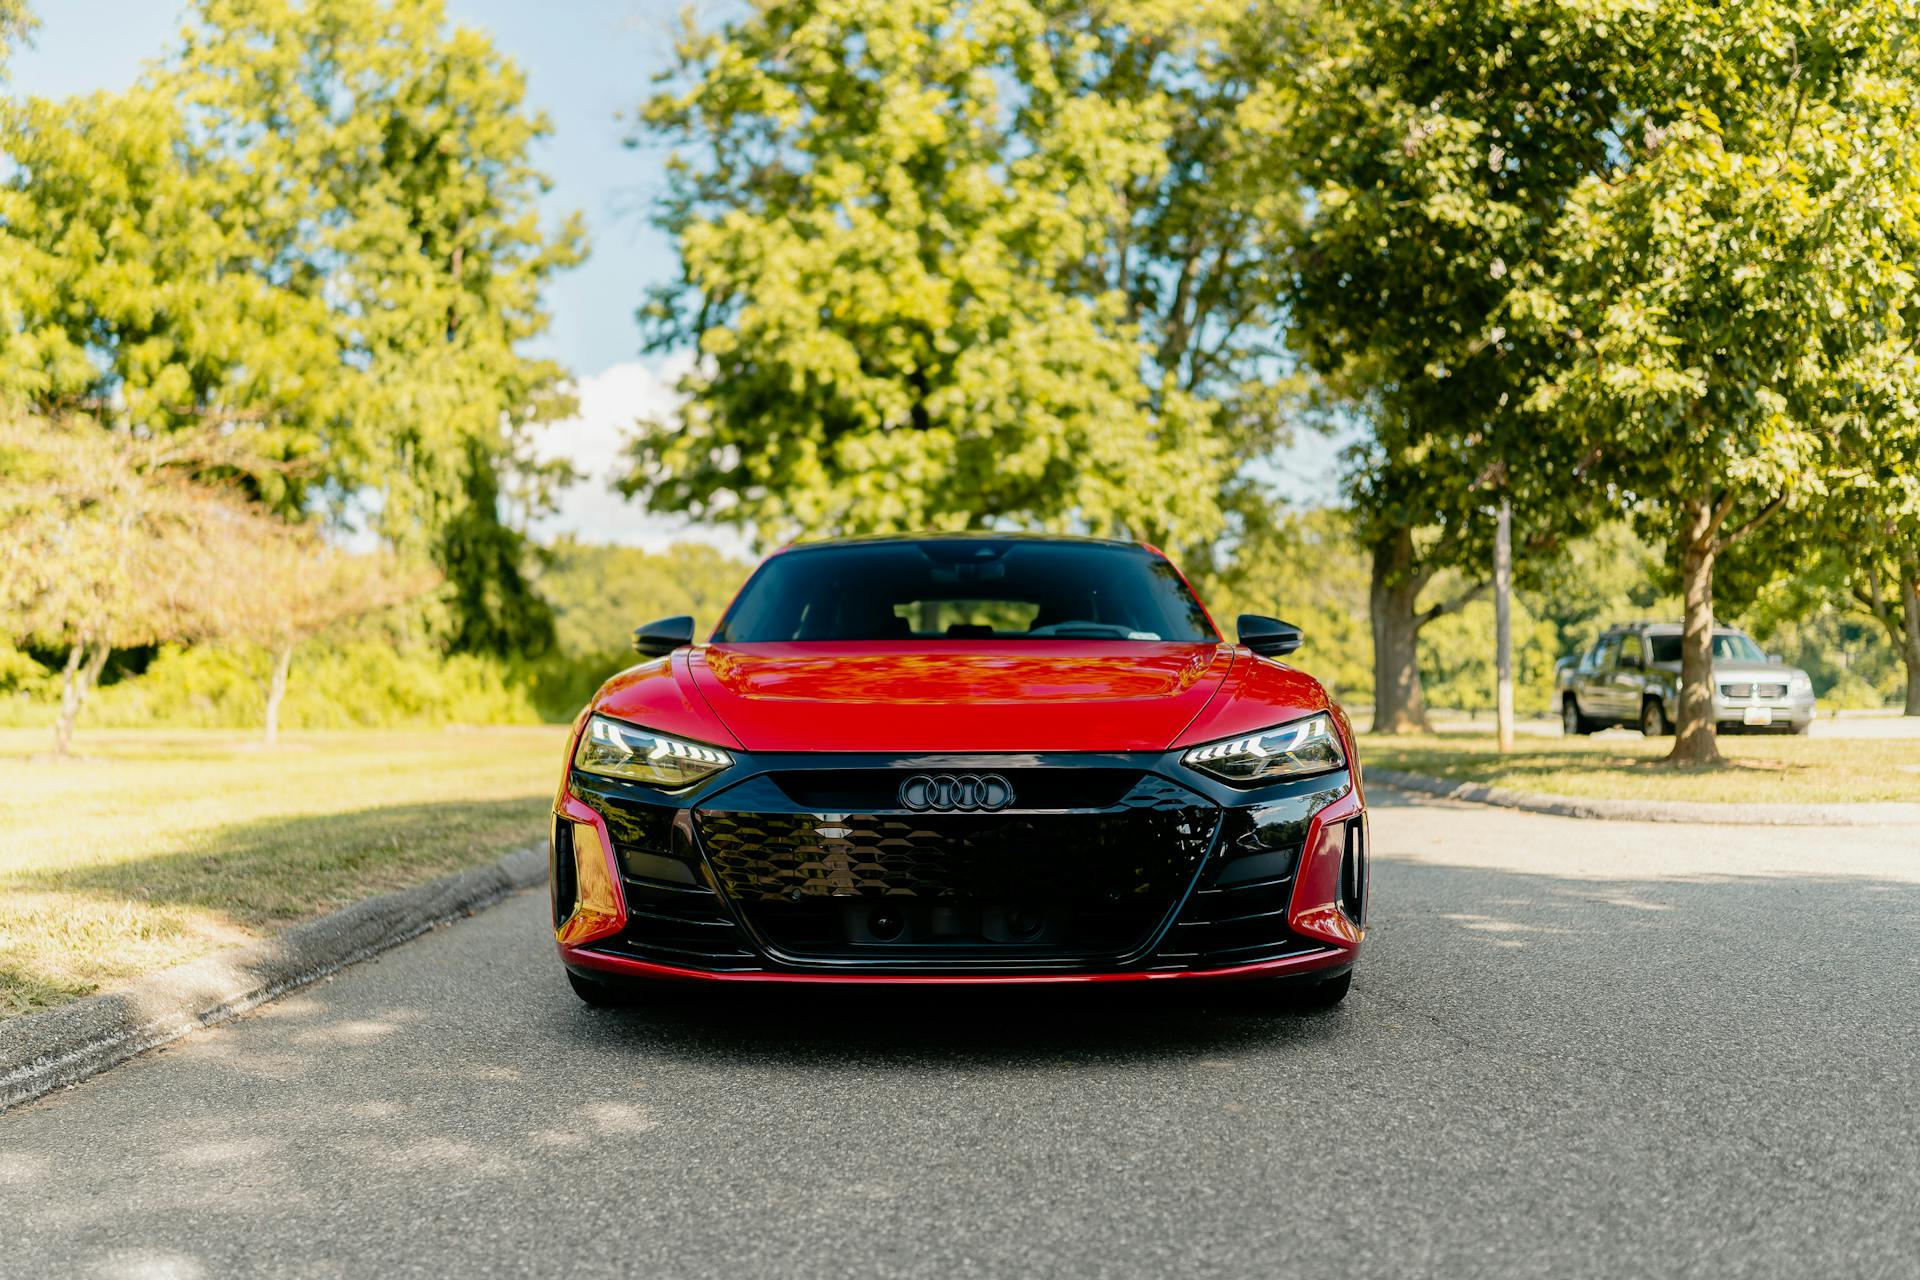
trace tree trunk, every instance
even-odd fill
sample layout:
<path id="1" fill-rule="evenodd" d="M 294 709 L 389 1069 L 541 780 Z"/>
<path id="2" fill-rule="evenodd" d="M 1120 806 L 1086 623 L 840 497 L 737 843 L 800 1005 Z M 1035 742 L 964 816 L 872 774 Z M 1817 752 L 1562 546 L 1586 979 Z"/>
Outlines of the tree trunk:
<path id="1" fill-rule="evenodd" d="M 71 739 L 83 695 L 78 685 L 79 673 L 87 645 L 83 637 L 72 645 L 62 673 L 62 687 L 61 710 L 55 726 L 54 754 L 63 757 L 70 755 Z"/>
<path id="2" fill-rule="evenodd" d="M 1374 653 L 1374 732 L 1396 734 L 1422 731 L 1427 727 L 1422 686 L 1417 659 L 1418 622 L 1415 604 L 1425 581 L 1413 571 L 1414 548 L 1411 529 L 1395 529 L 1373 544 L 1369 607 Z"/>
<path id="3" fill-rule="evenodd" d="M 1902 654 L 1906 670 L 1906 694 L 1904 714 L 1908 716 L 1920 716 L 1920 562 L 1910 560 L 1902 564 L 1902 598 L 1904 618 L 1904 640 Z"/>
<path id="4" fill-rule="evenodd" d="M 1668 760 L 1675 763 L 1702 765 L 1719 762 L 1712 693 L 1713 573 L 1716 550 L 1713 504 L 1709 496 L 1687 502 L 1684 507 L 1683 589 L 1684 609 L 1681 684 L 1675 743 Z"/>
<path id="5" fill-rule="evenodd" d="M 104 642 L 88 654 L 89 643 L 83 636 L 71 649 L 63 673 L 61 712 L 55 727 L 55 755 L 63 757 L 71 755 L 71 743 L 78 716 L 90 691 L 97 682 L 112 649 Z"/>
<path id="6" fill-rule="evenodd" d="M 294 646 L 289 642 L 274 652 L 271 674 L 266 696 L 264 742 L 270 748 L 277 745 L 280 711 L 286 688 Z"/>
<path id="7" fill-rule="evenodd" d="M 1512 751 L 1514 743 L 1514 722 L 1511 611 L 1511 501 L 1503 498 L 1498 510 L 1495 545 L 1494 578 L 1496 616 L 1496 730 L 1498 751 L 1504 754 Z"/>

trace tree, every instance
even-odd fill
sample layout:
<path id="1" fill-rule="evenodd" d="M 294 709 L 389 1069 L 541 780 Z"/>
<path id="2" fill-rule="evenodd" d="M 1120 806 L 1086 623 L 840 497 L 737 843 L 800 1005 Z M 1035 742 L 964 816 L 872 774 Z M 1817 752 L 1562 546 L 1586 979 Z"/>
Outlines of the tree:
<path id="1" fill-rule="evenodd" d="M 291 526 L 245 509 L 229 509 L 208 529 L 203 547 L 224 569 L 224 586 L 213 608 L 214 629 L 220 638 L 250 643 L 266 651 L 264 742 L 270 747 L 277 743 L 280 711 L 295 653 L 300 645 L 341 624 L 420 596 L 437 584 L 438 574 L 407 569 L 385 553 L 351 554 L 322 542 L 311 527 Z"/>
<path id="2" fill-rule="evenodd" d="M 8 57 L 14 47 L 28 40 L 37 24 L 37 19 L 24 0 L 0 0 L 0 82 L 5 80 Z"/>
<path id="3" fill-rule="evenodd" d="M 1904 715 L 1920 717 L 1920 472 L 1842 486 L 1800 519 L 1772 519 L 1751 540 L 1760 544 L 1749 560 L 1761 560 L 1770 570 L 1756 584 L 1752 565 L 1733 582 L 1739 599 L 1754 597 L 1776 578 L 1791 577 L 1797 589 L 1792 594 L 1805 613 L 1834 602 L 1878 628 L 1903 667 L 1905 678 Z"/>
<path id="4" fill-rule="evenodd" d="M 57 426 L 20 415 L 0 415 L 0 622 L 10 634 L 67 649 L 54 753 L 67 756 L 79 714 L 114 648 L 194 638 L 212 631 L 225 570 L 207 553 L 208 531 L 232 506 L 227 496 L 187 479 L 183 469 L 218 453 L 217 441 L 196 457 L 187 439 L 137 439 L 87 426 Z"/>
<path id="5" fill-rule="evenodd" d="M 1291 337 L 1310 364 L 1363 415 L 1370 433 L 1349 455 L 1349 495 L 1369 557 L 1376 731 L 1408 731 L 1425 723 L 1417 645 L 1423 628 L 1480 597 L 1491 565 L 1492 509 L 1503 495 L 1511 502 L 1521 585 L 1533 572 L 1531 556 L 1583 527 L 1590 494 L 1555 423 L 1521 410 L 1542 357 L 1539 335 L 1514 330 L 1505 314 L 1512 278 L 1549 251 L 1560 207 L 1579 180 L 1605 167 L 1616 105 L 1617 31 L 1636 6 L 1612 2 L 1575 6 L 1510 0 L 1464 6 L 1452 0 L 1369 0 L 1338 10 L 1319 55 L 1303 69 L 1298 112 L 1275 130 L 1289 139 L 1313 208 L 1295 257 Z M 1428 601 L 1427 591 L 1450 568 L 1468 571 L 1457 590 Z"/>
<path id="6" fill-rule="evenodd" d="M 566 656 L 603 660 L 604 674 L 632 662 L 631 629 L 650 620 L 682 614 L 692 615 L 700 627 L 712 627 L 754 567 L 705 544 L 681 542 L 655 553 L 632 547 L 585 544 L 566 537 L 554 546 L 537 585 L 557 611 L 557 646 Z"/>
<path id="7" fill-rule="evenodd" d="M 644 312 L 654 344 L 697 343 L 702 357 L 682 383 L 688 400 L 681 422 L 643 424 L 627 489 L 657 506 L 750 526 L 765 540 L 804 530 L 873 531 L 1022 524 L 1129 531 L 1181 544 L 1207 541 L 1219 528 L 1221 487 L 1236 465 L 1198 389 L 1224 371 L 1263 313 L 1259 222 L 1196 227 L 1190 204 L 1159 200 L 1207 166 L 1169 167 L 1170 138 L 1207 150 L 1200 138 L 1232 109 L 1168 91 L 1196 66 L 1194 26 L 1149 3 L 1106 6 L 1098 14 L 1021 0 L 830 1 L 769 4 L 711 34 L 687 33 L 674 79 L 643 108 L 647 127 L 678 144 L 657 221 L 679 242 L 683 276 Z"/>
<path id="8" fill-rule="evenodd" d="M 218 425 L 271 465 L 241 468 L 248 493 L 289 518 L 325 506 L 340 514 L 372 490 L 379 532 L 399 547 L 438 554 L 449 575 L 493 570 L 501 558 L 445 554 L 450 529 L 470 544 L 483 523 L 491 546 L 524 564 L 527 544 L 491 504 L 503 487 L 527 484 L 526 433 L 570 405 L 559 368 L 518 351 L 547 324 L 540 287 L 583 254 L 578 222 L 544 231 L 535 204 L 547 183 L 529 157 L 547 122 L 525 109 L 523 77 L 476 32 L 448 28 L 439 0 L 199 0 L 181 46 L 127 93 L 9 104 L 4 124 L 9 173 L 0 183 L 0 385 L 47 411 L 159 432 Z M 502 579 L 484 586 L 455 581 L 456 610 L 479 598 L 520 618 L 510 634 L 542 633 L 537 600 L 504 592 Z M 457 637 L 503 635 L 459 615 Z"/>
<path id="9" fill-rule="evenodd" d="M 1559 356 L 1529 400 L 1578 438 L 1593 470 L 1620 494 L 1646 535 L 1664 542 L 1681 580 L 1685 611 L 1682 692 L 1672 760 L 1693 765 L 1717 760 L 1710 686 L 1715 562 L 1764 522 L 1851 500 L 1844 488 L 1876 474 L 1911 475 L 1919 464 L 1912 325 L 1920 172 L 1910 141 L 1920 129 L 1911 59 L 1917 16 L 1902 0 L 1804 8 L 1752 0 L 1737 7 L 1669 4 L 1622 38 L 1635 63 L 1607 168 L 1579 185 L 1561 218 L 1553 263 L 1516 292 L 1514 315 L 1547 338 Z"/>
<path id="10" fill-rule="evenodd" d="M 1340 699 L 1365 695 L 1371 677 L 1363 655 L 1367 630 L 1366 560 L 1354 536 L 1353 514 L 1329 507 L 1279 513 L 1278 517 L 1249 526 L 1223 565 L 1195 581 L 1216 622 L 1226 627 L 1241 611 L 1280 617 L 1301 627 L 1306 638 L 1302 649 L 1288 661 L 1314 674 Z"/>
<path id="11" fill-rule="evenodd" d="M 1904 715 L 1920 717 L 1920 539 L 1910 534 L 1904 540 L 1888 536 L 1884 541 L 1867 544 L 1864 557 L 1852 566 L 1847 586 L 1858 604 L 1881 625 L 1900 657 L 1905 671 Z"/>

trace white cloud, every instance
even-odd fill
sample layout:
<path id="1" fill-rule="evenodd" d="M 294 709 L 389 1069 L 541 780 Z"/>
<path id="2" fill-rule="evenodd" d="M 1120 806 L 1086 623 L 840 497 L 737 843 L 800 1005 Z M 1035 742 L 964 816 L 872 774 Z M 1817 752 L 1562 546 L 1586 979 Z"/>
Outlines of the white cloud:
<path id="1" fill-rule="evenodd" d="M 543 542 L 570 532 L 582 541 L 631 545 L 659 551 L 674 541 L 701 541 L 748 559 L 752 554 L 739 531 L 697 523 L 679 515 L 648 512 L 638 499 L 627 500 L 612 489 L 612 482 L 627 471 L 624 448 L 636 419 L 675 414 L 680 397 L 673 387 L 691 358 L 679 354 L 656 360 L 620 362 L 575 383 L 580 408 L 577 417 L 547 425 L 536 441 L 535 452 L 542 460 L 565 457 L 583 476 L 560 495 L 558 512 L 535 523 L 531 532 Z"/>

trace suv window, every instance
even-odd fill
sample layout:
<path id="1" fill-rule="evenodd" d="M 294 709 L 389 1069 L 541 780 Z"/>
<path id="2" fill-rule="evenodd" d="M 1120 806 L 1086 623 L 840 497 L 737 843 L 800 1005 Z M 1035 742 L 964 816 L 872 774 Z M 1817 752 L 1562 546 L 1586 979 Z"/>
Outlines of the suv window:
<path id="1" fill-rule="evenodd" d="M 1643 664 L 1645 655 L 1641 637 L 1636 632 L 1623 637 L 1620 650 L 1620 657 L 1624 660 L 1630 656 L 1641 660 Z"/>
<path id="2" fill-rule="evenodd" d="M 1763 661 L 1765 656 L 1749 637 L 1737 632 L 1719 632 L 1712 638 L 1712 656 L 1714 661 Z M 1681 659 L 1682 635 L 1670 634 L 1652 637 L 1652 660 L 1656 663 L 1678 663 Z"/>
<path id="3" fill-rule="evenodd" d="M 1613 668 L 1619 647 L 1620 637 L 1614 635 L 1604 637 L 1596 647 L 1591 666 L 1587 669 L 1593 671 L 1607 671 Z"/>

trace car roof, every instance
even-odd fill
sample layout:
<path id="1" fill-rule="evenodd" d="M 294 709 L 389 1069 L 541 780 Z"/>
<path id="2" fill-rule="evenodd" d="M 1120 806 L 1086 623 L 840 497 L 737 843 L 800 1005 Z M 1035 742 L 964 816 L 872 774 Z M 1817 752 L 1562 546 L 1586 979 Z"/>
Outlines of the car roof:
<path id="1" fill-rule="evenodd" d="M 1014 542 L 1092 545 L 1137 550 L 1154 551 L 1150 545 L 1139 541 L 1083 535 L 1019 531 L 929 531 L 909 533 L 853 535 L 789 543 L 772 553 L 777 554 L 851 546 L 918 543 L 930 541 L 957 541 Z"/>
<path id="2" fill-rule="evenodd" d="M 1676 623 L 1634 622 L 1636 623 L 1618 624 L 1608 628 L 1604 634 L 1610 635 L 1631 632 L 1638 632 L 1654 635 L 1667 635 L 1684 633 L 1684 625 Z M 1736 627 L 1715 625 L 1714 634 L 1731 635 L 1746 635 L 1743 630 Z"/>

